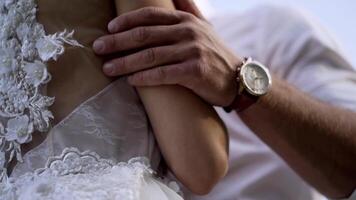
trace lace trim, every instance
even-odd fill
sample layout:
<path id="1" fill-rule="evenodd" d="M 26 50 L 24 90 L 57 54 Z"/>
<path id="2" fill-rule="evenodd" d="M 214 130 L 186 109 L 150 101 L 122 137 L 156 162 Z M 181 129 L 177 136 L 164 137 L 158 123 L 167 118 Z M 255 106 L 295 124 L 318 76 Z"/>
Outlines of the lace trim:
<path id="1" fill-rule="evenodd" d="M 6 165 L 16 157 L 18 161 L 22 162 L 21 149 L 21 144 L 28 143 L 32 140 L 32 135 L 35 131 L 44 132 L 48 131 L 50 124 L 50 119 L 54 118 L 48 107 L 54 103 L 54 98 L 44 95 L 42 91 L 44 87 L 51 79 L 45 63 L 50 60 L 55 60 L 64 53 L 64 44 L 82 47 L 78 42 L 73 39 L 73 32 L 65 31 L 51 35 L 46 35 L 44 27 L 36 21 L 37 6 L 34 0 L 0 0 L 0 95 L 0 172 L 4 177 L 6 173 Z"/>
<path id="2" fill-rule="evenodd" d="M 60 156 L 52 157 L 48 159 L 46 164 L 44 168 L 35 170 L 35 175 L 40 175 L 45 173 L 49 173 L 55 176 L 62 176 L 78 174 L 85 174 L 94 173 L 100 171 L 104 171 L 111 168 L 115 166 L 129 166 L 133 168 L 138 168 L 147 172 L 153 175 L 153 170 L 150 169 L 149 159 L 142 157 L 133 158 L 126 162 L 122 162 L 116 163 L 111 160 L 103 159 L 96 153 L 89 151 L 80 152 L 77 148 L 65 148 Z"/>
<path id="3" fill-rule="evenodd" d="M 144 180 L 144 176 L 150 176 L 154 175 L 154 171 L 150 168 L 148 159 L 144 157 L 139 157 L 131 159 L 127 162 L 123 162 L 115 163 L 111 160 L 103 159 L 97 154 L 89 151 L 81 152 L 76 148 L 66 148 L 60 156 L 53 157 L 49 159 L 45 167 L 37 170 L 33 173 L 28 173 L 18 178 L 10 178 L 0 184 L 0 196 L 10 200 L 20 199 L 24 197 L 31 199 L 53 199 L 50 197 L 57 197 L 54 199 L 108 199 L 110 195 L 114 199 L 122 199 L 131 200 L 139 199 L 140 189 Z M 170 183 L 169 186 L 177 190 L 176 184 Z M 96 197 L 85 198 L 81 195 L 93 195 Z"/>

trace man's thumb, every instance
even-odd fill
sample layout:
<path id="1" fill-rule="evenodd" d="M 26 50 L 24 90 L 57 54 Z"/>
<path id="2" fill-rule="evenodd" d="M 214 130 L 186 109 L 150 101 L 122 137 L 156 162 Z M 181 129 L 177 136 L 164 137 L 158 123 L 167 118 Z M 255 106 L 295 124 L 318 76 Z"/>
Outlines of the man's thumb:
<path id="1" fill-rule="evenodd" d="M 184 11 L 192 14 L 202 19 L 204 19 L 204 17 L 196 5 L 193 0 L 173 0 L 176 8 L 178 10 Z"/>

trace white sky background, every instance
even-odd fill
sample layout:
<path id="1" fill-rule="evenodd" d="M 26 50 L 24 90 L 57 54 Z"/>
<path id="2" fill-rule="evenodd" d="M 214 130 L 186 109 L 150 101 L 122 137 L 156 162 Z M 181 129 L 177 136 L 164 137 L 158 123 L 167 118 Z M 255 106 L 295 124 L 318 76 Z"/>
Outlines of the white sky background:
<path id="1" fill-rule="evenodd" d="M 229 12 L 242 12 L 252 7 L 262 4 L 270 3 L 280 5 L 289 5 L 304 9 L 316 17 L 322 25 L 328 29 L 336 38 L 340 43 L 343 48 L 346 55 L 356 67 L 356 0 L 196 0 L 196 1 L 206 15 L 211 15 Z"/>

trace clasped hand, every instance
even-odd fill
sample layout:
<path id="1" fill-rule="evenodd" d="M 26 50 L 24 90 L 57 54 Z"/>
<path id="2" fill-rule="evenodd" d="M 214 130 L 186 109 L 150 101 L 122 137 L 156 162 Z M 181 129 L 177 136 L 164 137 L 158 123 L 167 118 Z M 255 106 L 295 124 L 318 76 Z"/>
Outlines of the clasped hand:
<path id="1" fill-rule="evenodd" d="M 242 60 L 234 55 L 220 40 L 216 35 L 211 26 L 197 11 L 193 14 L 188 12 L 154 7 L 147 7 L 124 14 L 116 18 L 109 23 L 108 28 L 110 34 L 99 38 L 94 42 L 93 47 L 94 51 L 99 55 L 104 55 L 121 53 L 126 52 L 133 52 L 133 53 L 115 58 L 106 62 L 103 67 L 104 73 L 109 76 L 120 76 L 127 75 L 129 83 L 135 86 L 151 86 L 175 84 L 183 86 L 190 89 L 199 96 L 212 105 L 223 106 L 229 105 L 233 100 L 236 95 L 237 90 L 236 75 L 236 67 Z"/>

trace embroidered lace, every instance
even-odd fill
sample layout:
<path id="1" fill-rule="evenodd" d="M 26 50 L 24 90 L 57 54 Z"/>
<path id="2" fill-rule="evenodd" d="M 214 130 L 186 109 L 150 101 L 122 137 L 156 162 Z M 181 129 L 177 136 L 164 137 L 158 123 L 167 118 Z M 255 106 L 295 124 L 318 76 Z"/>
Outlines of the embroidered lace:
<path id="1" fill-rule="evenodd" d="M 4 195 L 5 199 L 11 200 L 24 199 L 30 200 L 65 199 L 77 199 L 98 200 L 115 199 L 136 200 L 140 198 L 140 192 L 143 185 L 145 176 L 152 176 L 153 172 L 150 168 L 148 158 L 134 158 L 126 162 L 115 163 L 109 160 L 101 159 L 97 154 L 88 151 L 82 152 L 75 148 L 66 148 L 61 156 L 50 158 L 48 161 L 45 168 L 39 169 L 34 173 L 28 173 L 18 178 L 11 178 L 7 180 L 10 184 L 5 187 L 0 187 L 0 194 Z"/>
<path id="2" fill-rule="evenodd" d="M 48 109 L 54 102 L 54 98 L 44 95 L 43 87 L 50 81 L 51 77 L 47 70 L 45 62 L 52 59 L 56 60 L 60 55 L 64 53 L 64 44 L 76 46 L 82 46 L 73 39 L 73 32 L 65 31 L 51 35 L 46 35 L 43 26 L 36 22 L 36 5 L 34 0 L 0 0 L 0 23 L 1 27 L 0 32 L 0 114 L 1 118 L 0 125 L 0 172 L 4 177 L 6 172 L 5 167 L 15 156 L 20 163 L 22 160 L 20 145 L 32 141 L 32 134 L 36 131 L 43 132 L 48 131 L 50 124 L 50 119 L 54 117 Z"/>

